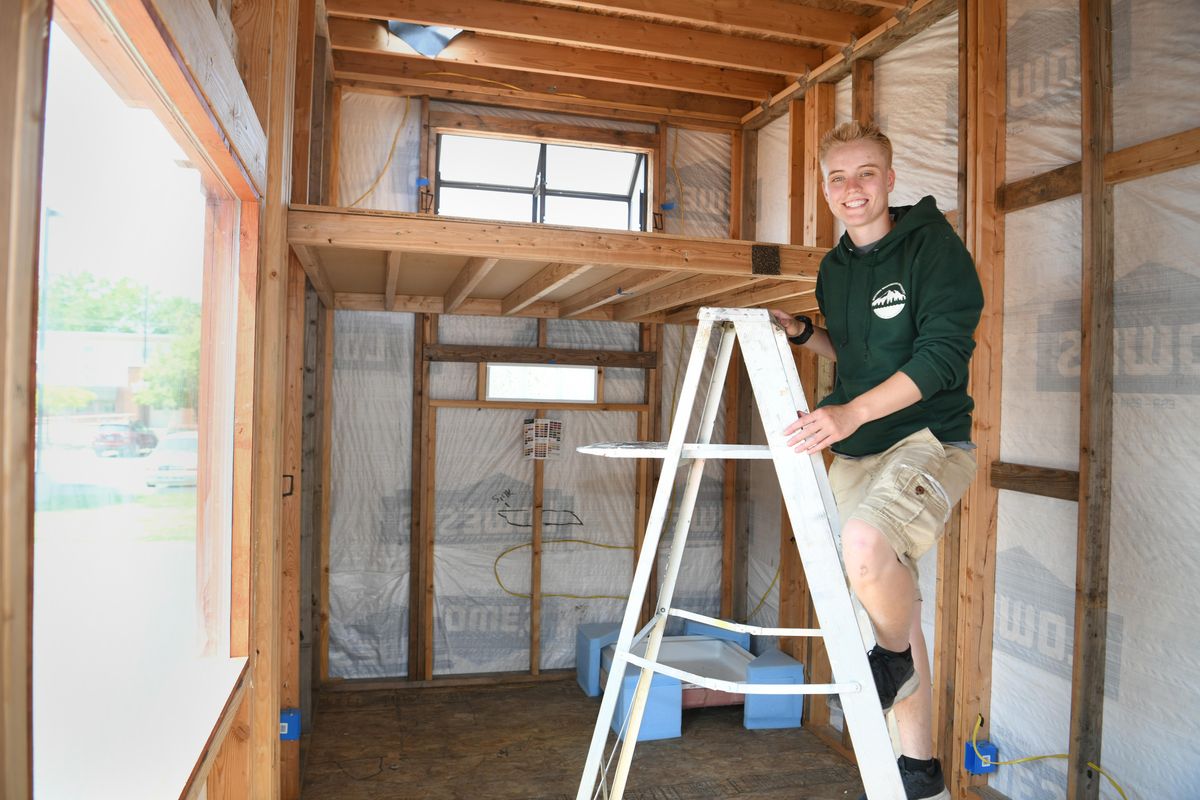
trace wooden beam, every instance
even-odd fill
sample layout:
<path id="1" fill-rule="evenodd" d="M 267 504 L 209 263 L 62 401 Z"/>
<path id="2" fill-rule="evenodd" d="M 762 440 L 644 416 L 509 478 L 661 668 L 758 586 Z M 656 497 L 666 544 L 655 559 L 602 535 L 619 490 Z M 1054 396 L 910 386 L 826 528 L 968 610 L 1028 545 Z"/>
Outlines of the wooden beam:
<path id="1" fill-rule="evenodd" d="M 804 99 L 797 99 L 788 102 L 788 160 L 786 165 L 788 194 L 787 203 L 789 242 L 796 243 L 802 242 L 806 195 L 804 181 L 805 128 L 804 121 Z"/>
<path id="2" fill-rule="evenodd" d="M 971 364 L 969 391 L 975 401 L 972 435 L 979 465 L 987 465 L 999 458 L 1001 411 L 1004 275 L 1004 216 L 995 205 L 996 190 L 1005 175 L 1005 132 L 1006 5 L 985 0 L 963 0 L 960 16 L 960 55 L 962 66 L 959 96 L 964 108 L 960 170 L 966 172 L 967 190 L 961 198 L 966 245 L 974 258 L 984 291 L 984 308 L 976 336 L 977 345 Z M 961 732 L 981 712 L 986 719 L 990 709 L 998 496 L 995 487 L 978 476 L 962 500 L 958 585 L 958 622 L 955 635 L 954 708 L 955 731 Z M 958 736 L 952 753 L 940 753 L 943 763 L 954 765 L 946 772 L 953 796 L 962 796 L 970 786 L 986 783 L 985 776 L 971 776 L 963 769 L 962 736 Z"/>
<path id="3" fill-rule="evenodd" d="M 739 238 L 752 240 L 756 238 L 757 218 L 758 151 L 758 130 L 744 130 L 742 134 L 743 138 L 742 155 L 742 212 L 740 234 Z"/>
<path id="4" fill-rule="evenodd" d="M 1160 138 L 1109 153 L 1104 160 L 1104 180 L 1106 184 L 1115 184 L 1147 177 L 1200 163 L 1200 127 Z M 1002 185 L 999 189 L 997 202 L 1005 212 L 1012 212 L 1080 193 L 1082 184 L 1082 162 L 1075 162 L 1050 171 Z"/>
<path id="5" fill-rule="evenodd" d="M 990 466 L 989 477 L 994 488 L 1072 501 L 1077 501 L 1079 497 L 1080 479 L 1078 470 L 1057 469 L 994 461 Z"/>
<path id="6" fill-rule="evenodd" d="M 1075 162 L 1045 173 L 1001 185 L 997 191 L 997 204 L 1003 213 L 1008 213 L 1077 194 L 1080 190 L 1082 176 L 1080 162 Z"/>
<path id="7" fill-rule="evenodd" d="M 442 297 L 430 296 L 396 295 L 392 310 L 398 312 L 439 314 L 444 313 L 446 305 Z M 333 307 L 340 310 L 385 311 L 383 294 L 335 293 Z M 457 307 L 457 313 L 465 315 L 503 317 L 500 299 L 473 298 L 465 300 Z M 510 316 L 553 319 L 562 318 L 558 303 L 540 301 L 531 304 Z M 613 317 L 611 309 L 601 308 L 574 316 L 578 319 L 610 321 Z"/>
<path id="8" fill-rule="evenodd" d="M 425 679 L 432 679 L 434 675 L 434 598 L 435 585 L 434 566 L 434 550 L 436 534 L 436 451 L 437 415 L 429 396 L 430 383 L 426 375 L 426 392 L 424 402 L 425 418 L 422 423 L 423 441 L 421 445 L 423 485 L 421 520 L 423 524 L 421 532 L 422 540 L 420 544 L 422 562 L 419 569 L 423 597 L 419 605 L 421 618 L 413 620 L 421 626 L 420 639 L 423 648 L 418 652 L 409 654 L 410 665 L 414 659 L 420 659 L 414 670 Z M 437 315 L 428 314 L 423 317 L 425 326 L 423 338 L 426 345 L 437 344 L 439 332 L 439 319 Z M 410 674 L 414 671 L 411 665 Z"/>
<path id="9" fill-rule="evenodd" d="M 699 299 L 731 291 L 755 282 L 760 279 L 749 276 L 732 277 L 728 276 L 698 275 L 619 304 L 614 312 L 614 319 L 621 321 L 636 320 L 658 311 L 692 302 Z"/>
<path id="10" fill-rule="evenodd" d="M 749 287 L 706 299 L 703 304 L 696 304 L 673 310 L 667 314 L 666 320 L 667 324 L 691 324 L 696 322 L 699 310 L 702 306 L 748 308 L 772 304 L 802 296 L 813 296 L 815 291 L 813 286 L 795 282 L 773 282 L 767 281 Z"/>
<path id="11" fill-rule="evenodd" d="M 491 0 L 331 0 L 329 12 L 337 17 L 353 17 L 371 20 L 385 19 L 427 25 L 441 25 L 468 29 L 478 34 L 488 34 L 520 40 L 577 46 L 638 56 L 647 56 L 793 76 L 822 61 L 819 49 L 790 42 L 758 39 L 611 16 L 603 16 L 560 8 L 538 8 Z"/>
<path id="12" fill-rule="evenodd" d="M 1112 486 L 1114 343 L 1114 242 L 1113 187 L 1105 181 L 1105 160 L 1112 147 L 1112 0 L 1080 0 L 1080 27 L 1082 106 L 1082 337 L 1079 393 L 1080 413 L 1078 526 L 1070 730 L 1066 797 L 1070 800 L 1097 800 L 1102 776 L 1088 764 L 1101 762 L 1108 602 L 1109 546 L 1112 509 Z"/>
<path id="13" fill-rule="evenodd" d="M 41 221 L 41 176 L 47 54 L 50 16 L 49 4 L 43 0 L 20 0 L 4 3 L 5 24 L 0 30 L 0 295 L 4 310 L 0 317 L 4 336 L 0 356 L 0 546 L 0 758 L 0 797 L 27 800 L 33 796 L 32 759 L 32 682 L 33 472 L 34 358 Z"/>
<path id="14" fill-rule="evenodd" d="M 245 799 L 249 778 L 250 742 L 250 703 L 247 696 L 249 692 L 245 687 L 239 695 L 240 701 L 232 706 L 232 720 L 229 729 L 221 739 L 218 753 L 205 782 L 206 800 L 240 800 Z M 246 683 L 243 675 L 242 686 Z"/>
<path id="15" fill-rule="evenodd" d="M 207 740 L 181 795 L 181 800 L 210 800 L 225 800 L 216 794 L 208 782 L 224 750 L 224 742 L 232 731 L 244 704 L 246 689 L 246 668 L 244 664 L 242 671 L 238 677 L 218 717 L 217 722 Z"/>
<path id="16" fill-rule="evenodd" d="M 327 307 L 333 307 L 333 295 L 329 279 L 322 265 L 319 255 L 313 247 L 293 244 L 292 248 L 300 264 L 307 275 L 323 304 Z"/>
<path id="17" fill-rule="evenodd" d="M 730 34 L 768 35 L 795 41 L 845 46 L 856 36 L 866 33 L 870 27 L 867 18 L 849 12 L 824 10 L 782 0 L 756 0 L 752 4 L 739 0 L 706 0 L 702 3 L 686 0 L 572 0 L 571 5 L 606 12 L 627 12 L 668 23 L 692 25 Z M 535 0 L 544 5 L 556 0 Z M 876 0 L 876 2 L 899 2 L 899 0 Z"/>
<path id="18" fill-rule="evenodd" d="M 500 260 L 496 258 L 482 257 L 472 257 L 461 270 L 447 291 L 444 300 L 445 313 L 454 313 L 479 283 L 486 277 Z"/>
<path id="19" fill-rule="evenodd" d="M 384 309 L 388 311 L 394 310 L 400 268 L 403 258 L 403 253 L 398 251 L 389 251 L 387 255 L 386 270 L 386 281 L 384 297 Z"/>
<path id="20" fill-rule="evenodd" d="M 859 58 L 852 63 L 852 119 L 864 123 L 872 121 L 875 116 L 875 99 L 874 60 L 867 58 Z"/>
<path id="21" fill-rule="evenodd" d="M 740 117 L 752 106 L 748 101 L 654 90 L 641 87 L 619 87 L 611 84 L 567 78 L 556 79 L 516 71 L 458 66 L 451 72 L 432 71 L 415 61 L 399 72 L 412 72 L 419 76 L 410 79 L 394 75 L 393 61 L 380 67 L 387 72 L 383 77 L 367 73 L 340 78 L 337 85 L 356 91 L 399 95 L 412 94 L 445 101 L 567 113 L 583 116 L 648 123 L 667 121 L 697 130 L 730 131 L 741 128 Z M 354 67 L 350 56 L 357 58 L 363 55 L 344 53 L 347 72 Z M 583 91 L 572 91 L 572 85 Z"/>
<path id="22" fill-rule="evenodd" d="M 432 71 L 455 69 L 460 65 L 487 66 L 511 70 L 651 87 L 676 91 L 764 101 L 785 84 L 783 77 L 756 72 L 573 47 L 466 33 L 455 38 L 439 55 Z M 331 40 L 339 63 L 338 51 L 356 51 L 381 56 L 385 59 L 420 59 L 429 71 L 430 61 L 390 35 L 383 25 L 372 21 L 337 18 L 330 20 Z"/>
<path id="23" fill-rule="evenodd" d="M 740 128 L 731 133 L 730 163 L 731 167 L 730 178 L 730 215 L 728 233 L 728 239 L 742 239 L 742 224 L 745 171 L 745 167 L 743 150 L 745 139 L 744 132 Z"/>
<path id="24" fill-rule="evenodd" d="M 823 175 L 818 154 L 820 139 L 835 126 L 835 84 L 824 83 L 811 87 L 804 97 L 803 174 L 804 197 L 803 236 L 802 242 L 807 245 L 831 248 L 835 244 L 833 216 L 822 194 Z"/>
<path id="25" fill-rule="evenodd" d="M 640 352 L 536 347 L 532 348 L 477 345 L 427 345 L 420 357 L 425 361 L 470 363 L 487 362 L 533 364 L 557 364 L 647 369 L 653 368 L 657 356 L 654 352 Z"/>
<path id="26" fill-rule="evenodd" d="M 296 261 L 288 271 L 287 288 L 283 428 L 284 439 L 281 471 L 292 479 L 284 485 L 281 514 L 280 581 L 281 640 L 280 663 L 280 703 L 282 708 L 300 708 L 301 525 L 303 405 L 306 276 Z M 300 744 L 298 739 L 280 742 L 281 800 L 299 800 L 301 785 Z"/>
<path id="27" fill-rule="evenodd" d="M 787 103 L 803 95 L 809 87 L 818 83 L 835 83 L 851 72 L 853 62 L 860 58 L 877 58 L 957 10 L 957 0 L 914 0 L 903 12 L 892 16 L 847 47 L 772 97 L 767 104 L 757 107 L 742 118 L 743 124 L 754 129 L 760 128 L 787 113 Z"/>
<path id="28" fill-rule="evenodd" d="M 1104 161 L 1104 181 L 1109 185 L 1150 176 L 1200 163 L 1200 127 L 1192 129 L 1133 146 L 1108 154 Z"/>
<path id="29" fill-rule="evenodd" d="M 540 410 L 574 410 L 591 412 L 596 411 L 631 413 L 643 412 L 648 409 L 645 403 L 622 403 L 548 402 L 538 401 Z M 504 401 L 472 399 L 468 400 L 430 400 L 430 408 L 483 409 L 487 408 L 496 409 L 521 410 L 528 413 L 531 409 L 531 401 Z"/>
<path id="30" fill-rule="evenodd" d="M 287 283 L 289 268 L 287 233 L 287 205 L 291 194 L 292 100 L 294 88 L 297 15 L 297 0 L 261 0 L 244 4 L 238 30 L 242 61 L 254 66 L 247 72 L 249 95 L 255 99 L 267 133 L 267 178 L 262 207 L 255 340 L 255 381 L 253 397 L 253 460 L 251 497 L 251 525 L 250 770 L 249 796 L 271 800 L 279 797 L 281 783 L 279 725 L 281 669 L 280 536 L 282 509 L 282 461 Z"/>
<path id="31" fill-rule="evenodd" d="M 242 171 L 254 188 L 253 194 L 262 193 L 266 185 L 267 141 L 264 130 L 239 71 L 234 55 L 225 41 L 209 3 L 204 0 L 146 0 L 142 2 L 114 2 L 109 6 L 124 26 L 129 24 L 133 14 L 148 14 L 161 37 L 163 64 L 167 58 L 186 72 L 187 91 L 175 91 L 173 87 L 166 87 L 174 103 L 191 103 L 191 98 L 200 97 L 204 99 L 205 112 L 222 134 L 220 145 L 205 150 L 219 158 L 221 152 L 233 151 Z M 191 120 L 193 129 L 197 134 L 213 124 L 200 125 Z M 139 40 L 139 49 L 143 59 L 148 56 Z M 163 76 L 156 69 L 156 78 L 165 83 Z M 249 195 L 238 192 L 241 199 L 250 199 Z"/>
<path id="32" fill-rule="evenodd" d="M 309 188 L 310 166 L 314 104 L 313 86 L 315 78 L 316 18 L 316 0 L 298 0 L 297 48 L 293 119 L 294 140 L 292 150 L 292 202 L 305 203 L 310 201 Z"/>
<path id="33" fill-rule="evenodd" d="M 646 151 L 653 150 L 657 143 L 657 138 L 654 134 L 637 131 L 617 130 L 562 123 L 443 111 L 430 113 L 429 126 L 441 132 L 458 132 L 481 136 L 527 139 L 572 144 L 583 142 L 619 149 Z"/>
<path id="34" fill-rule="evenodd" d="M 422 355 L 427 339 L 431 338 L 431 323 L 429 315 L 421 314 L 416 317 L 414 326 L 412 448 L 410 548 L 410 587 L 408 680 L 423 680 L 433 676 L 424 674 L 423 660 L 417 656 L 425 651 L 423 620 L 425 616 L 425 532 L 426 528 L 425 507 L 425 485 L 429 478 L 425 471 L 426 465 L 427 427 L 430 423 L 429 403 L 430 363 L 423 360 Z"/>
<path id="35" fill-rule="evenodd" d="M 318 357 L 320 368 L 320 409 L 321 443 L 320 447 L 318 537 L 314 571 L 316 576 L 315 584 L 317 612 L 317 637 L 314 674 L 321 684 L 329 679 L 330 604 L 329 597 L 331 524 L 332 510 L 332 451 L 334 347 L 334 309 L 326 306 L 320 312 L 320 339 Z"/>
<path id="36" fill-rule="evenodd" d="M 572 281 L 592 268 L 591 264 L 550 264 L 500 301 L 503 315 L 512 315 Z"/>
<path id="37" fill-rule="evenodd" d="M 354 249 L 395 250 L 508 259 L 538 258 L 557 262 L 749 277 L 755 275 L 751 264 L 751 242 L 682 237 L 673 235 L 580 229 L 525 223 L 498 223 L 404 213 L 294 206 L 289 215 L 289 235 L 293 245 L 342 247 Z M 779 244 L 780 275 L 769 276 L 778 280 L 814 280 L 824 249 Z"/>

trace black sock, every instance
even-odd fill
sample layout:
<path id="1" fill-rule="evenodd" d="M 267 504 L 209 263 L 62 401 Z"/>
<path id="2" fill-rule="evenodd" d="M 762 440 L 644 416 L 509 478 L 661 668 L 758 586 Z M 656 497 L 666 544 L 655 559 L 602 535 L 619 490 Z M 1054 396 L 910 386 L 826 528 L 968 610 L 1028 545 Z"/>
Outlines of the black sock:
<path id="1" fill-rule="evenodd" d="M 875 649 L 879 651 L 881 654 L 894 656 L 897 657 L 906 657 L 911 658 L 911 645 L 903 651 L 892 651 L 882 647 L 881 645 L 876 644 Z"/>
<path id="2" fill-rule="evenodd" d="M 899 760 L 901 768 L 909 772 L 922 771 L 929 773 L 933 773 L 935 766 L 935 759 L 931 758 L 922 760 L 902 755 Z"/>

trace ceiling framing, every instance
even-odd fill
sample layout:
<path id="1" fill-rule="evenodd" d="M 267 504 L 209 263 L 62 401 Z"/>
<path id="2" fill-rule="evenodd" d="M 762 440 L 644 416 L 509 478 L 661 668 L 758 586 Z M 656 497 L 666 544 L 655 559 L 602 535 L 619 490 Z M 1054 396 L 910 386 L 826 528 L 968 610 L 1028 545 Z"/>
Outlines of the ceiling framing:
<path id="1" fill-rule="evenodd" d="M 335 83 L 356 89 L 496 105 L 510 105 L 704 129 L 745 130 L 758 128 L 780 115 L 814 83 L 837 81 L 859 58 L 873 58 L 953 11 L 957 0 L 602 0 L 323 0 Z M 293 207 L 288 237 L 325 305 L 335 308 L 669 322 L 692 321 L 701 305 L 749 306 L 769 303 L 797 313 L 816 308 L 813 284 L 821 250 L 781 245 L 781 275 L 753 274 L 748 242 L 479 222 L 414 215 Z M 421 55 L 386 30 L 387 20 L 463 29 L 435 60 Z M 629 133 L 625 148 L 654 150 Z M 431 129 L 467 124 L 461 121 L 429 120 Z"/>

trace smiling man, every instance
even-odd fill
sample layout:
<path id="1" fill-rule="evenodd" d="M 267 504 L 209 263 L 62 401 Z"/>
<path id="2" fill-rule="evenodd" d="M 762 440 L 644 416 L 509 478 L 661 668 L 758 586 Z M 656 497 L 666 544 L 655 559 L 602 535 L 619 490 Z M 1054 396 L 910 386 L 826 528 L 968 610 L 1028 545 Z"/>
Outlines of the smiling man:
<path id="1" fill-rule="evenodd" d="M 821 262 L 815 294 L 828 328 L 816 327 L 810 318 L 771 311 L 792 342 L 838 362 L 834 391 L 811 413 L 802 415 L 784 431 L 796 453 L 813 454 L 830 447 L 835 455 L 829 474 L 842 522 L 841 547 L 849 584 L 872 619 L 878 645 L 867 653 L 884 710 L 895 707 L 900 733 L 900 769 L 908 800 L 949 799 L 941 768 L 932 751 L 931 690 L 916 563 L 941 537 L 952 506 L 962 497 L 976 471 L 970 432 L 973 403 L 966 390 L 973 335 L 983 306 L 982 289 L 971 257 L 929 195 L 913 206 L 888 208 L 888 197 L 895 184 L 891 143 L 876 125 L 850 122 L 827 133 L 820 145 L 824 195 L 834 216 L 843 222 L 847 232 Z"/>

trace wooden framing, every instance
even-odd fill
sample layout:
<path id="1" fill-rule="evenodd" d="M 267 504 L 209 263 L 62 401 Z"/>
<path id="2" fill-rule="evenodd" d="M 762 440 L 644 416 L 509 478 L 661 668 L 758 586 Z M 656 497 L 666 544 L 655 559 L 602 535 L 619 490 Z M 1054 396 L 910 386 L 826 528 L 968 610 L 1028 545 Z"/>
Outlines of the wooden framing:
<path id="1" fill-rule="evenodd" d="M 819 143 L 824 134 L 834 127 L 835 85 L 828 83 L 822 83 L 810 87 L 803 100 L 803 165 L 804 187 L 802 244 L 826 250 L 834 246 L 834 222 L 832 214 L 822 195 L 822 172 L 818 154 Z"/>
<path id="2" fill-rule="evenodd" d="M 749 243 L 719 239 L 702 239 L 663 234 L 655 235 L 618 231 L 602 232 L 523 223 L 480 222 L 444 217 L 431 218 L 416 214 L 294 206 L 288 216 L 289 241 L 294 245 L 456 254 L 484 258 L 524 258 L 533 252 L 550 261 L 574 264 L 592 264 L 654 270 L 687 271 L 718 275 L 753 277 Z M 770 276 L 775 280 L 813 280 L 824 252 L 818 248 L 779 245 L 781 274 Z"/>
<path id="3" fill-rule="evenodd" d="M 3 345 L 0 355 L 3 384 L 0 388 L 0 641 L 0 795 L 17 800 L 32 798 L 32 709 L 33 433 L 34 342 L 40 224 L 41 152 L 49 23 L 49 4 L 40 0 L 9 0 L 2 7 L 9 20 L 0 31 L 0 254 L 0 295 L 3 301 Z"/>
<path id="4" fill-rule="evenodd" d="M 257 99 L 267 134 L 267 179 L 263 202 L 255 352 L 256 374 L 253 399 L 254 461 L 250 499 L 252 519 L 251 576 L 250 725 L 249 796 L 267 799 L 280 797 L 281 786 L 279 726 L 281 669 L 280 540 L 282 508 L 282 432 L 288 269 L 286 206 L 291 195 L 292 101 L 295 83 L 296 32 L 298 11 L 296 0 L 263 1 L 241 7 L 244 15 L 235 20 L 244 63 L 250 64 L 247 85 L 251 97 Z"/>
<path id="5" fill-rule="evenodd" d="M 410 536 L 410 606 L 408 680 L 422 680 L 432 675 L 425 675 L 424 659 L 417 657 L 425 651 L 424 627 L 426 593 L 425 588 L 425 511 L 426 455 L 428 428 L 430 421 L 428 390 L 429 384 L 430 364 L 422 356 L 426 341 L 432 337 L 432 325 L 429 315 L 420 315 L 415 318 L 414 328 L 412 450 L 411 519 Z"/>
<path id="6" fill-rule="evenodd" d="M 875 118 L 875 111 L 874 60 L 866 58 L 861 58 L 854 61 L 852 65 L 852 119 L 862 123 L 870 122 Z"/>
<path id="7" fill-rule="evenodd" d="M 1113 188 L 1106 182 L 1105 160 L 1112 147 L 1112 0 L 1084 0 L 1080 3 L 1082 112 L 1082 331 L 1080 387 L 1079 500 L 1070 733 L 1066 796 L 1072 800 L 1096 800 L 1102 776 L 1088 764 L 1101 762 L 1108 593 L 1109 548 L 1112 502 L 1114 303 L 1114 243 Z"/>
<path id="8" fill-rule="evenodd" d="M 677 280 L 677 276 L 670 273 L 633 269 L 626 269 L 558 303 L 559 316 L 565 317 L 576 317 L 622 299 L 651 291 L 673 280 Z"/>
<path id="9" fill-rule="evenodd" d="M 536 364 L 555 364 L 652 369 L 658 356 L 655 352 L 638 351 L 640 352 L 536 347 L 532 348 L 474 345 L 435 345 L 426 345 L 419 357 L 426 361 L 481 363 L 492 362 Z M 539 324 L 544 324 L 544 320 L 539 320 Z"/>
<path id="10" fill-rule="evenodd" d="M 314 563 L 316 602 L 318 613 L 316 621 L 317 637 L 314 675 L 318 683 L 323 683 L 329 679 L 329 665 L 328 661 L 330 608 L 329 602 L 331 508 L 332 489 L 331 472 L 333 396 L 334 316 L 333 309 L 323 305 L 319 324 L 320 340 L 317 360 L 319 365 L 321 448 L 319 473 L 316 556 Z"/>
<path id="11" fill-rule="evenodd" d="M 958 9 L 955 0 L 914 0 L 906 6 L 907 13 L 892 16 L 879 25 L 772 97 L 767 105 L 757 107 L 741 118 L 743 125 L 757 130 L 788 112 L 786 103 L 803 95 L 809 87 L 818 83 L 835 83 L 850 72 L 854 61 L 861 58 L 877 58 Z"/>
<path id="12" fill-rule="evenodd" d="M 282 708 L 300 708 L 300 664 L 301 502 L 304 477 L 302 470 L 302 444 L 304 385 L 305 303 L 306 277 L 298 263 L 294 262 L 288 272 L 286 292 L 286 327 L 282 470 L 284 481 L 281 512 L 280 583 L 281 642 L 280 661 L 280 703 Z M 281 800 L 299 800 L 301 777 L 299 740 L 280 741 Z"/>
<path id="13" fill-rule="evenodd" d="M 1200 163 L 1200 127 L 1188 130 L 1135 145 L 1107 154 L 1103 166 L 1104 184 L 1111 185 L 1151 176 Z M 1075 162 L 1050 171 L 1002 185 L 998 191 L 998 205 L 1007 213 L 1081 193 L 1083 179 L 1082 162 Z"/>
<path id="14" fill-rule="evenodd" d="M 499 259 L 483 257 L 472 257 L 462 269 L 444 296 L 444 313 L 454 313 L 473 290 L 497 264 Z"/>
<path id="15" fill-rule="evenodd" d="M 989 475 L 992 486 L 999 490 L 1008 490 L 1041 496 L 1073 501 L 1077 501 L 1079 497 L 1080 481 L 1078 471 L 1030 466 L 996 461 L 991 464 Z"/>
<path id="16" fill-rule="evenodd" d="M 972 360 L 969 391 L 976 403 L 972 440 L 976 443 L 978 464 L 987 466 L 999 456 L 1003 327 L 1004 219 L 994 200 L 1005 171 L 1005 134 L 1006 6 L 981 0 L 962 0 L 960 11 L 960 102 L 965 112 L 965 127 L 960 133 L 960 170 L 966 173 L 967 191 L 961 199 L 967 246 L 975 260 L 984 291 L 984 309 L 976 336 L 977 347 Z M 962 502 L 957 581 L 957 624 L 954 635 L 955 654 L 953 720 L 959 721 L 957 733 L 962 734 L 963 721 L 989 715 L 994 615 L 997 490 L 981 475 L 972 484 Z M 962 766 L 962 735 L 958 735 L 952 752 L 939 753 L 948 766 L 947 777 L 953 795 L 960 796 L 969 788 L 987 783 L 981 776 L 970 776 Z M 948 724 L 943 716 L 934 722 L 936 731 Z"/>
<path id="17" fill-rule="evenodd" d="M 436 132 L 463 133 L 481 136 L 493 136 L 573 144 L 585 142 L 612 149 L 633 150 L 648 152 L 654 151 L 658 143 L 656 134 L 633 131 L 602 128 L 556 122 L 548 122 L 456 112 L 439 111 L 429 113 L 429 127 Z"/>
<path id="18" fill-rule="evenodd" d="M 505 297 L 501 302 L 501 312 L 505 315 L 510 315 L 520 311 L 593 268 L 590 264 L 551 264 L 544 268 L 531 279 Z"/>

